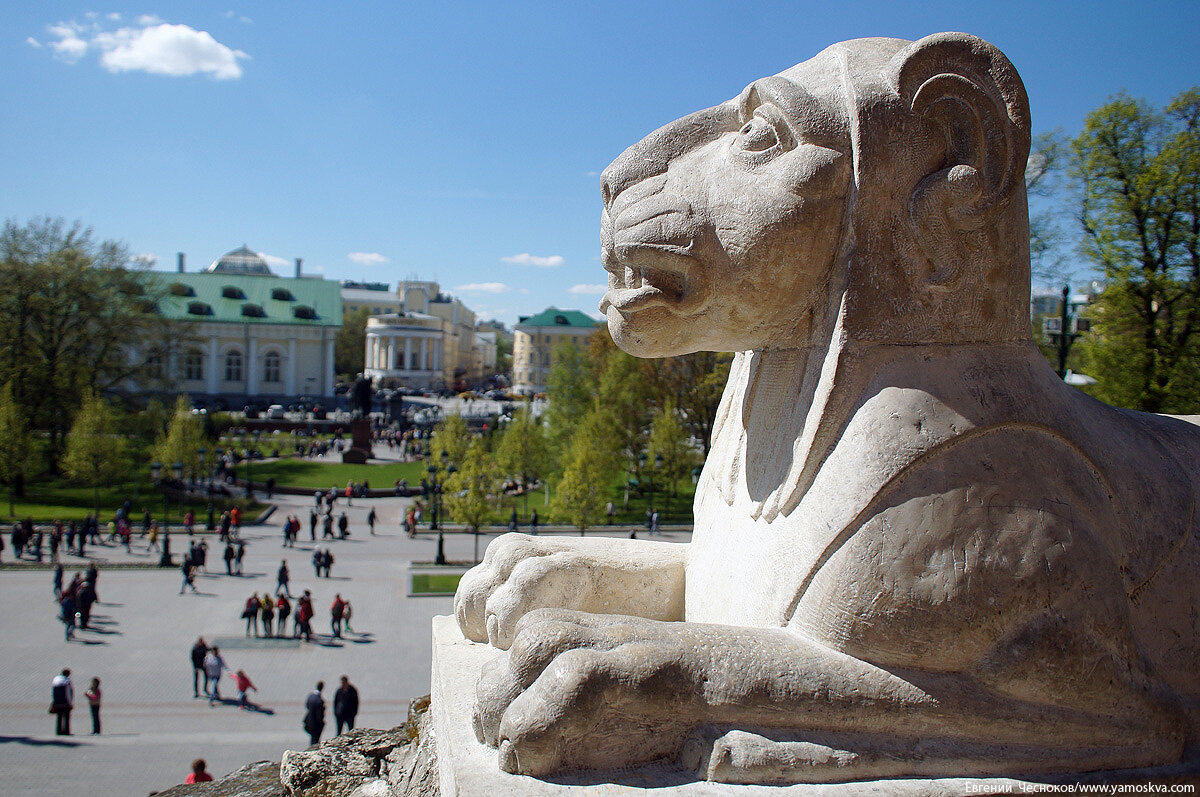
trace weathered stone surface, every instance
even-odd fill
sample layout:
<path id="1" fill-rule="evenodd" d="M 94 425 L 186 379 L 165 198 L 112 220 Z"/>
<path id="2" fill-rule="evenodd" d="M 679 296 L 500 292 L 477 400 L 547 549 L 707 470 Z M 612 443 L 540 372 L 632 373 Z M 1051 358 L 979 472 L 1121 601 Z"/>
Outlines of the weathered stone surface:
<path id="1" fill-rule="evenodd" d="M 261 761 L 247 765 L 220 779 L 208 783 L 194 784 L 182 784 L 158 793 L 158 797 L 285 797 L 286 793 L 279 779 L 280 768 L 277 762 Z"/>
<path id="2" fill-rule="evenodd" d="M 694 538 L 687 546 L 631 540 L 500 538 L 459 586 L 454 612 L 466 638 L 509 651 L 490 660 L 476 684 L 475 732 L 506 772 L 541 777 L 576 769 L 608 770 L 689 755 L 701 776 L 730 783 L 833 782 L 882 778 L 1046 774 L 1171 765 L 1200 740 L 1200 530 L 1199 429 L 1178 419 L 1114 410 L 1062 384 L 1030 341 L 1028 226 L 1023 174 L 1030 136 L 1029 104 L 1017 72 L 998 49 L 966 34 L 939 34 L 914 42 L 878 38 L 843 42 L 717 106 L 665 126 L 626 151 L 604 173 L 603 257 L 610 287 L 601 305 L 617 345 L 638 356 L 670 356 L 700 350 L 737 351 L 696 497 Z M 453 794 L 444 748 L 439 756 L 443 790 Z M 446 743 L 443 710 L 435 705 L 439 744 Z"/>

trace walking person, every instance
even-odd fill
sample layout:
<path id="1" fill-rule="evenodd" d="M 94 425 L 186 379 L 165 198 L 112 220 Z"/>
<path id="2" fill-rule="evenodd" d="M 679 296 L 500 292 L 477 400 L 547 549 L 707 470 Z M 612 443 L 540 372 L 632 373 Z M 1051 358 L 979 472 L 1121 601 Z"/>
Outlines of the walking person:
<path id="1" fill-rule="evenodd" d="M 225 563 L 227 574 L 231 576 L 234 574 L 233 569 L 233 561 L 236 556 L 235 550 L 231 541 L 226 543 L 223 554 L 223 559 Z"/>
<path id="2" fill-rule="evenodd" d="M 343 614 L 343 627 L 346 632 L 354 632 L 351 627 L 352 609 L 351 603 L 348 601 L 344 601 Z"/>
<path id="3" fill-rule="evenodd" d="M 530 522 L 530 533 L 533 535 L 537 535 L 538 531 L 538 514 L 536 509 L 531 511 Z"/>
<path id="4" fill-rule="evenodd" d="M 60 603 L 60 618 L 65 627 L 64 636 L 65 641 L 69 642 L 73 640 L 76 623 L 76 619 L 78 610 L 76 594 L 75 590 L 69 587 L 63 594 Z"/>
<path id="5" fill-rule="evenodd" d="M 190 587 L 193 593 L 198 592 L 194 582 L 195 580 L 195 567 L 190 554 L 185 554 L 182 561 L 181 566 L 182 582 L 179 594 L 184 594 L 186 588 Z"/>
<path id="6" fill-rule="evenodd" d="M 310 513 L 310 537 L 311 541 L 316 541 L 316 529 L 318 521 L 318 515 L 316 510 L 312 510 Z M 321 495 L 318 492 L 317 496 Z"/>
<path id="7" fill-rule="evenodd" d="M 653 535 L 658 535 L 661 533 L 659 529 L 659 513 L 656 507 L 654 509 L 651 516 L 651 524 L 650 533 Z"/>
<path id="8" fill-rule="evenodd" d="M 303 636 L 305 641 L 311 641 L 312 637 L 311 627 L 310 623 L 314 613 L 310 591 L 306 589 L 298 602 L 295 614 L 296 636 Z"/>
<path id="9" fill-rule="evenodd" d="M 324 681 L 318 681 L 314 691 L 307 696 L 305 703 L 305 714 L 302 727 L 310 734 L 310 744 L 315 745 L 319 742 L 325 723 L 324 715 L 325 709 L 325 702 L 321 693 L 324 687 Z"/>
<path id="10" fill-rule="evenodd" d="M 325 578 L 330 578 L 331 568 L 334 561 L 334 556 L 330 548 L 326 548 L 323 555 L 322 564 Z"/>
<path id="11" fill-rule="evenodd" d="M 340 679 L 340 687 L 335 692 L 333 704 L 333 711 L 336 724 L 336 735 L 342 735 L 343 724 L 349 730 L 354 730 L 355 720 L 359 704 L 359 698 L 357 690 L 349 681 L 347 675 L 342 675 Z"/>
<path id="12" fill-rule="evenodd" d="M 282 592 L 291 598 L 289 587 L 290 577 L 290 572 L 287 565 L 287 559 L 282 560 L 277 573 L 277 593 Z"/>
<path id="13" fill-rule="evenodd" d="M 190 654 L 193 671 L 193 684 L 194 698 L 199 698 L 200 694 L 199 685 L 200 677 L 203 676 L 203 689 L 205 694 L 209 694 L 209 678 L 205 666 L 205 659 L 209 649 L 203 637 L 199 637 L 191 649 Z"/>
<path id="14" fill-rule="evenodd" d="M 375 509 L 373 506 L 369 512 L 367 517 L 367 521 L 369 528 L 369 532 L 371 536 L 375 536 L 375 527 L 377 519 L 377 514 Z"/>
<path id="15" fill-rule="evenodd" d="M 219 688 L 219 680 L 222 672 L 229 669 L 217 646 L 212 646 L 205 657 L 204 666 L 211 688 L 209 695 L 209 705 L 220 699 Z"/>
<path id="16" fill-rule="evenodd" d="M 62 670 L 60 674 L 52 680 L 52 699 L 50 711 L 56 715 L 56 735 L 70 735 L 70 714 L 73 709 L 74 697 L 73 685 L 70 679 L 71 670 L 67 668 Z"/>
<path id="17" fill-rule="evenodd" d="M 57 564 L 53 572 L 53 585 L 52 589 L 56 600 L 61 600 L 63 592 L 63 585 L 64 569 L 62 564 Z"/>
<path id="18" fill-rule="evenodd" d="M 246 551 L 246 545 L 240 538 L 237 545 L 235 560 L 235 566 L 236 574 L 240 576 L 243 575 L 243 562 Z"/>
<path id="19" fill-rule="evenodd" d="M 101 731 L 100 708 L 101 710 L 101 698 L 100 679 L 97 677 L 93 677 L 85 694 L 91 714 L 92 724 L 92 735 L 99 735 Z"/>
<path id="20" fill-rule="evenodd" d="M 332 512 L 325 514 L 323 521 L 323 532 L 322 539 L 334 538 L 333 529 L 333 523 Z"/>
<path id="21" fill-rule="evenodd" d="M 239 694 L 238 700 L 239 706 L 239 710 L 247 710 L 253 705 L 248 700 L 247 695 L 248 691 L 252 690 L 257 691 L 257 689 L 243 670 L 239 669 L 233 676 L 234 681 Z"/>
<path id="22" fill-rule="evenodd" d="M 515 533 L 518 529 L 518 518 L 516 509 L 514 508 L 511 513 L 508 525 L 508 531 L 511 533 Z"/>
<path id="23" fill-rule="evenodd" d="M 312 563 L 314 567 L 315 575 L 318 579 L 320 576 L 324 561 L 324 554 L 322 549 L 318 548 L 314 550 L 312 558 Z"/>
<path id="24" fill-rule="evenodd" d="M 339 536 L 340 539 L 345 539 L 349 536 L 348 527 L 348 519 L 346 513 L 343 511 L 340 515 L 338 522 Z"/>
<path id="25" fill-rule="evenodd" d="M 340 595 L 336 594 L 333 602 L 331 605 L 331 630 L 334 638 L 342 638 L 341 625 L 345 604 Z"/>

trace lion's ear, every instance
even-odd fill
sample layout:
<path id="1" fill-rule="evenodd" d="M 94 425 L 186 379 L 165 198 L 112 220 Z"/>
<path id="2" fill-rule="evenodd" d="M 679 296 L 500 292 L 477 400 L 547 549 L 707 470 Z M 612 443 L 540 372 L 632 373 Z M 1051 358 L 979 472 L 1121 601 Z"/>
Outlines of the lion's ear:
<path id="1" fill-rule="evenodd" d="M 919 243 L 934 266 L 928 280 L 929 285 L 950 287 L 975 255 L 978 234 L 997 208 L 1004 206 L 1021 183 L 1030 141 L 1029 103 L 1022 81 L 1009 60 L 996 48 L 979 38 L 961 33 L 941 33 L 916 41 L 893 56 L 889 70 L 892 87 L 915 115 L 925 120 L 943 141 L 945 155 L 939 167 L 921 181 L 911 197 L 910 211 Z"/>

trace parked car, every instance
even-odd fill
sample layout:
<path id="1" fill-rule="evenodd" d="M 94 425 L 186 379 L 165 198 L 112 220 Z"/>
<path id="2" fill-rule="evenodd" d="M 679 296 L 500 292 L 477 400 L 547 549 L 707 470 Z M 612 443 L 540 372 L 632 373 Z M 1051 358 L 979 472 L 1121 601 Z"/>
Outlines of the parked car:
<path id="1" fill-rule="evenodd" d="M 286 412 L 284 406 L 280 404 L 272 404 L 267 408 L 266 418 L 274 420 L 282 420 L 286 418 Z"/>

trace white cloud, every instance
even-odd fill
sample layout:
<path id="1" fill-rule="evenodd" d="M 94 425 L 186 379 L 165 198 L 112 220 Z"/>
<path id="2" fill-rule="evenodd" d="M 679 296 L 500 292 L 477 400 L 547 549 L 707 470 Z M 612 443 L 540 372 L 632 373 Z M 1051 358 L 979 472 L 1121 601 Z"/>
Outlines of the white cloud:
<path id="1" fill-rule="evenodd" d="M 108 14 L 107 13 L 106 18 L 111 21 L 120 21 L 122 17 L 120 13 L 116 12 L 112 12 Z"/>
<path id="2" fill-rule="evenodd" d="M 499 259 L 503 262 L 513 264 L 536 266 L 537 267 L 555 267 L 564 264 L 564 258 L 560 255 L 538 256 L 527 253 L 522 253 L 517 255 L 502 257 Z"/>
<path id="3" fill-rule="evenodd" d="M 271 255 L 260 251 L 258 254 L 268 265 L 278 267 L 286 266 L 292 264 L 292 261 L 286 258 Z"/>
<path id="4" fill-rule="evenodd" d="M 61 23 L 57 25 L 49 26 L 47 30 L 53 36 L 57 37 L 58 41 L 50 41 L 49 45 L 56 55 L 69 63 L 75 63 L 85 54 L 88 48 L 88 43 L 79 35 L 83 32 L 81 27 L 74 23 Z"/>
<path id="5" fill-rule="evenodd" d="M 593 170 L 591 171 L 586 172 L 586 176 L 591 177 L 595 177 L 599 175 L 599 172 Z"/>
<path id="6" fill-rule="evenodd" d="M 603 295 L 607 290 L 607 286 L 603 284 L 576 284 L 568 289 L 568 293 L 574 294 L 593 295 Z"/>
<path id="7" fill-rule="evenodd" d="M 496 282 L 488 282 L 484 283 L 471 283 L 457 286 L 453 289 L 455 292 L 472 293 L 480 293 L 497 294 L 509 292 L 511 289 L 507 284 Z"/>
<path id="8" fill-rule="evenodd" d="M 110 72 L 140 71 L 169 76 L 188 76 L 198 74 L 208 74 L 217 79 L 236 79 L 242 76 L 240 61 L 249 58 L 248 54 L 219 43 L 208 33 L 180 24 L 167 24 L 156 16 L 146 15 L 139 17 L 137 25 L 105 30 L 96 21 L 93 14 L 86 28 L 74 21 L 59 23 L 47 29 L 55 39 L 48 44 L 58 57 L 73 64 L 90 51 L 97 53 L 102 66 Z"/>
<path id="9" fill-rule="evenodd" d="M 38 49 L 42 48 L 42 44 L 36 39 L 32 37 L 26 37 L 26 43 L 33 47 Z"/>
<path id="10" fill-rule="evenodd" d="M 372 252 L 352 252 L 347 255 L 348 259 L 361 265 L 375 265 L 389 262 L 389 258 L 378 253 Z"/>

